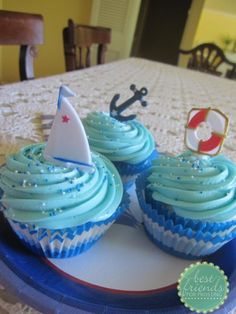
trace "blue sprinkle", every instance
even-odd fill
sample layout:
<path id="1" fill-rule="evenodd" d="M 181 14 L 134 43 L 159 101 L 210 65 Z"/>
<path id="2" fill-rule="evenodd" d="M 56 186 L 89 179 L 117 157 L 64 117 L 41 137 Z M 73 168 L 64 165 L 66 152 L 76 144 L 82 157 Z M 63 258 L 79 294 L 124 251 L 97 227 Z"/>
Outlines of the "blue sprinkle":
<path id="1" fill-rule="evenodd" d="M 180 180 L 180 177 L 177 177 L 177 180 Z"/>
<path id="2" fill-rule="evenodd" d="M 55 168 L 52 166 L 48 166 L 47 168 L 49 172 L 53 172 Z"/>

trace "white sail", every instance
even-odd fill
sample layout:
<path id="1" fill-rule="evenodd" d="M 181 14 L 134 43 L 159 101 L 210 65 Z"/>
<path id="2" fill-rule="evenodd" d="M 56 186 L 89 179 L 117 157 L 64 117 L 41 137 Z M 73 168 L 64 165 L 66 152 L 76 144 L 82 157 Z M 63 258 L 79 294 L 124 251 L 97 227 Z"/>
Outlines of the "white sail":
<path id="1" fill-rule="evenodd" d="M 75 95 L 66 87 L 62 86 L 59 93 L 58 104 L 57 112 L 53 122 L 52 128 L 45 148 L 44 155 L 45 159 L 49 161 L 63 166 L 68 167 L 78 168 L 84 171 L 93 171 L 93 167 L 90 148 L 88 142 L 86 134 L 82 123 L 77 113 L 66 97 Z"/>

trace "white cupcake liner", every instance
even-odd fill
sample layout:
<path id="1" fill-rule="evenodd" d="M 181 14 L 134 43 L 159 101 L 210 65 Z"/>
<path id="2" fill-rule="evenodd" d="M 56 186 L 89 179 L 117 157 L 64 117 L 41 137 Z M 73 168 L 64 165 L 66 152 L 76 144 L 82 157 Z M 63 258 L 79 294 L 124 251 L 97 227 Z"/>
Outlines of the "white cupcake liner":
<path id="1" fill-rule="evenodd" d="M 126 191 L 130 189 L 135 183 L 135 181 L 137 177 L 137 175 L 121 175 L 121 177 L 123 184 L 124 188 Z"/>
<path id="2" fill-rule="evenodd" d="M 125 192 L 122 203 L 112 216 L 111 216 L 105 220 L 96 222 L 89 222 L 75 227 L 51 230 L 44 228 L 37 228 L 33 225 L 18 222 L 7 218 L 8 221 L 12 229 L 23 243 L 34 252 L 42 256 L 50 258 L 62 258 L 75 256 L 87 250 L 104 234 L 128 206 L 129 199 Z"/>
<path id="3" fill-rule="evenodd" d="M 49 258 L 61 258 L 74 256 L 79 254 L 85 251 L 90 247 L 105 233 L 108 228 L 112 225 L 113 220 L 106 224 L 105 223 L 99 226 L 97 225 L 91 226 L 87 231 L 84 225 L 73 228 L 68 228 L 56 231 L 49 230 L 40 228 L 41 229 L 36 230 L 31 226 L 22 224 L 8 219 L 9 222 L 12 228 L 22 242 L 34 252 Z"/>
<path id="4" fill-rule="evenodd" d="M 136 181 L 137 196 L 141 207 L 143 211 L 144 225 L 149 236 L 153 242 L 163 249 L 175 255 L 191 259 L 198 258 L 211 254 L 217 250 L 236 236 L 236 226 L 231 224 L 218 224 L 216 229 L 214 223 L 208 223 L 207 225 L 203 222 L 186 221 L 184 218 L 177 219 L 172 215 L 165 214 L 164 209 L 166 208 L 165 204 L 160 204 L 161 209 L 158 206 L 154 208 L 152 205 L 146 202 L 144 192 L 147 174 L 141 174 Z"/>
<path id="5" fill-rule="evenodd" d="M 172 232 L 172 230 L 167 230 L 156 222 L 153 222 L 145 213 L 144 218 L 144 223 L 145 229 L 147 233 L 150 238 L 157 246 L 171 254 L 180 257 L 188 259 L 198 259 L 206 256 L 211 254 L 215 252 L 228 242 L 230 240 L 224 239 L 220 242 L 213 242 L 204 238 L 199 239 L 199 234 L 196 240 L 194 237 L 190 239 L 187 235 L 183 235 L 176 233 Z"/>

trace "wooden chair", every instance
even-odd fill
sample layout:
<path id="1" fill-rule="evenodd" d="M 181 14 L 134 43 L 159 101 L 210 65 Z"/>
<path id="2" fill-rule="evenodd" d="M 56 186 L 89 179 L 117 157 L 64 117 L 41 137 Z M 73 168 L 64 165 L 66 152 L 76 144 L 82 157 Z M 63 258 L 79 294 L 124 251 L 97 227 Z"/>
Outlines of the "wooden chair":
<path id="1" fill-rule="evenodd" d="M 220 76 L 223 74 L 219 69 L 220 64 L 224 64 L 230 67 L 225 73 L 225 77 L 233 78 L 236 68 L 236 64 L 228 60 L 224 54 L 223 50 L 215 44 L 211 43 L 204 43 L 190 50 L 179 50 L 180 54 L 185 54 L 190 56 L 187 66 L 188 68 Z"/>
<path id="2" fill-rule="evenodd" d="M 111 28 L 98 27 L 83 25 L 75 24 L 70 18 L 68 21 L 68 27 L 63 29 L 63 35 L 64 51 L 66 71 L 70 71 L 87 67 L 91 67 L 91 47 L 94 43 L 98 45 L 97 56 L 97 64 L 101 64 L 105 63 L 105 53 L 107 49 L 107 44 L 111 43 Z"/>
<path id="3" fill-rule="evenodd" d="M 20 81 L 24 80 L 33 79 L 34 77 L 33 62 L 33 58 L 37 56 L 37 51 L 35 45 L 43 44 L 43 17 L 40 15 L 0 10 L 0 45 L 20 45 L 19 61 Z"/>

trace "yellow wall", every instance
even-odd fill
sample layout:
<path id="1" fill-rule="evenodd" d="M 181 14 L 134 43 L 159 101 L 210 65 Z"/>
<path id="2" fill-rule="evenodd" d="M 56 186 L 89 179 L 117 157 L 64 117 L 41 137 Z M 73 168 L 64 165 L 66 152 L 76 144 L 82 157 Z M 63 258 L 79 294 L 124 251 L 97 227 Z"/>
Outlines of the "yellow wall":
<path id="1" fill-rule="evenodd" d="M 195 45 L 205 42 L 213 42 L 220 46 L 220 47 L 224 48 L 222 41 L 222 36 L 229 36 L 236 40 L 236 15 L 231 14 L 210 9 L 204 9 L 201 18 L 198 29 L 196 33 L 195 39 L 194 41 Z"/>
<path id="2" fill-rule="evenodd" d="M 230 13 L 232 14 L 236 14 L 236 1 L 234 0 L 206 0 L 205 4 L 205 8 L 207 9 L 211 9 L 216 10 L 222 12 Z"/>
<path id="3" fill-rule="evenodd" d="M 188 17 L 186 22 L 185 27 L 181 41 L 180 46 L 181 49 L 187 50 L 192 48 L 194 44 L 194 40 L 198 27 L 205 2 L 205 0 L 193 0 L 191 6 L 191 7 L 188 13 Z M 178 64 L 179 66 L 186 67 L 188 59 L 188 57 L 182 54 L 181 53 L 179 57 Z"/>
<path id="4" fill-rule="evenodd" d="M 236 41 L 236 0 L 205 0 L 203 11 L 201 17 L 194 41 L 194 46 L 204 42 L 213 42 L 220 46 L 221 48 L 226 49 L 223 38 L 230 38 L 235 41 Z M 232 50 L 234 44 L 232 40 L 230 45 L 227 47 L 227 51 Z"/>
<path id="5" fill-rule="evenodd" d="M 67 21 L 70 17 L 78 23 L 85 24 L 89 24 L 92 4 L 92 0 L 14 0 L 0 0 L 0 9 L 2 4 L 2 9 L 7 10 L 42 14 L 44 18 L 44 45 L 38 47 L 39 54 L 35 61 L 35 77 L 40 77 L 65 72 L 62 35 L 62 29 L 67 25 Z M 19 80 L 18 59 L 18 55 L 19 51 L 18 47 L 12 46 L 4 46 L 2 49 L 2 60 L 0 60 L 2 71 L 2 76 L 0 76 L 0 81 L 5 83 Z"/>

